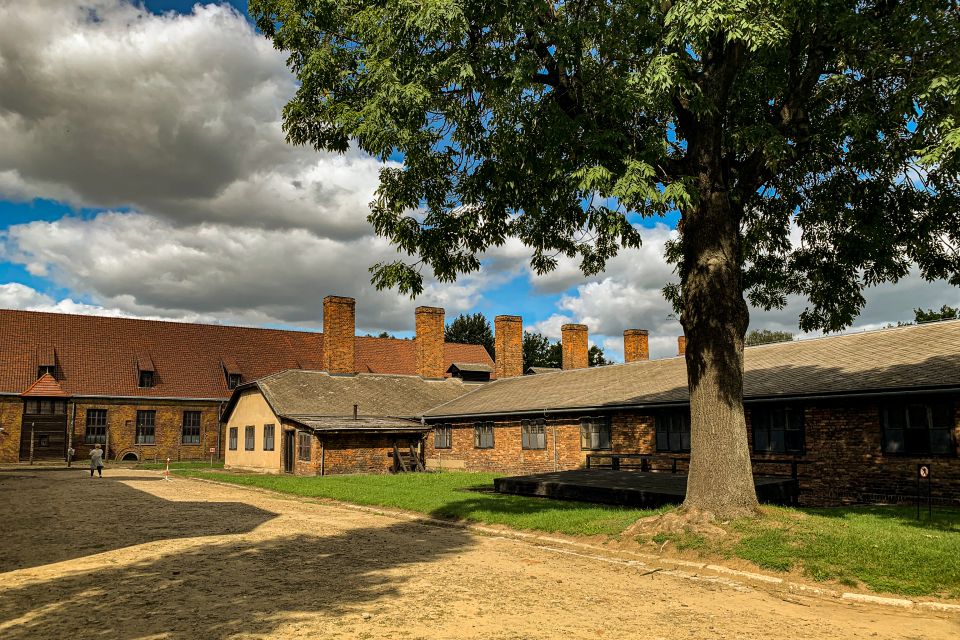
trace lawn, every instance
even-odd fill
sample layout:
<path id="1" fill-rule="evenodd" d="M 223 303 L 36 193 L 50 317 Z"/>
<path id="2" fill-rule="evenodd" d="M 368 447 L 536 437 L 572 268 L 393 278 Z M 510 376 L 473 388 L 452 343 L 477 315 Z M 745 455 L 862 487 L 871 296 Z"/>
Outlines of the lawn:
<path id="1" fill-rule="evenodd" d="M 865 586 L 874 591 L 913 596 L 935 595 L 960 599 L 960 510 L 937 509 L 931 522 L 924 511 L 922 520 L 916 521 L 913 507 L 861 507 L 802 509 L 763 507 L 765 518 L 732 522 L 725 527 L 730 535 L 717 540 L 691 534 L 653 536 L 652 543 L 662 544 L 668 540 L 679 550 L 704 558 L 741 558 L 767 570 L 796 572 L 818 581 L 833 580 L 848 586 Z"/>
<path id="2" fill-rule="evenodd" d="M 283 475 L 244 474 L 225 472 L 182 471 L 181 474 L 258 487 L 305 497 L 329 498 L 357 504 L 397 508 L 429 515 L 433 517 L 507 526 L 517 529 L 576 535 L 617 535 L 637 519 L 659 512 L 654 511 L 496 494 L 492 492 L 493 479 L 503 474 L 455 472 L 389 475 L 348 475 L 317 477 L 303 477 Z"/>
<path id="3" fill-rule="evenodd" d="M 933 521 L 915 519 L 912 507 L 862 507 L 807 509 L 763 507 L 764 518 L 731 522 L 723 526 L 729 534 L 716 540 L 693 534 L 663 535 L 637 539 L 655 551 L 664 546 L 664 553 L 680 552 L 712 561 L 739 558 L 767 570 L 799 574 L 817 581 L 834 581 L 847 586 L 865 586 L 871 590 L 911 596 L 960 597 L 960 510 L 935 509 Z M 210 471 L 200 469 L 178 470 L 178 474 L 262 488 L 305 497 L 334 499 L 357 504 L 398 508 L 434 517 L 508 526 L 512 528 L 575 535 L 601 535 L 617 538 L 634 520 L 660 512 L 492 493 L 492 480 L 500 474 L 453 472 L 420 474 L 307 477 Z"/>

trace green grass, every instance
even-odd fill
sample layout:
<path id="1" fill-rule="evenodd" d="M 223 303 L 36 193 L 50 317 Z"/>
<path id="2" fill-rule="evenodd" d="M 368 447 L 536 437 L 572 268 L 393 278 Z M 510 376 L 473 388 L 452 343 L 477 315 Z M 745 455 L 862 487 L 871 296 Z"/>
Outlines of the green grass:
<path id="1" fill-rule="evenodd" d="M 314 477 L 185 471 L 183 475 L 213 479 L 241 485 L 253 486 L 304 497 L 329 498 L 357 504 L 397 508 L 429 515 L 433 517 L 507 526 L 517 529 L 576 535 L 617 535 L 636 520 L 660 511 L 624 508 L 496 494 L 492 492 L 493 479 L 503 474 L 454 472 L 390 475 L 358 475 Z"/>
<path id="2" fill-rule="evenodd" d="M 209 469 L 211 468 L 218 469 L 222 469 L 225 464 L 221 461 L 214 461 L 212 468 L 208 459 L 207 461 L 192 461 L 170 462 L 170 470 L 176 470 Z M 138 463 L 135 468 L 150 470 L 162 470 L 166 468 L 166 462 L 160 462 L 156 463 Z"/>
<path id="3" fill-rule="evenodd" d="M 818 581 L 832 580 L 849 587 L 865 586 L 873 591 L 912 596 L 960 597 L 960 510 L 940 509 L 934 511 L 932 521 L 916 519 L 913 507 L 862 507 L 803 509 L 764 507 L 764 518 L 735 521 L 725 526 L 730 535 L 713 540 L 693 533 L 654 535 L 649 542 L 661 545 L 669 540 L 678 551 L 691 551 L 701 558 L 740 558 L 764 569 L 781 572 L 793 571 Z"/>

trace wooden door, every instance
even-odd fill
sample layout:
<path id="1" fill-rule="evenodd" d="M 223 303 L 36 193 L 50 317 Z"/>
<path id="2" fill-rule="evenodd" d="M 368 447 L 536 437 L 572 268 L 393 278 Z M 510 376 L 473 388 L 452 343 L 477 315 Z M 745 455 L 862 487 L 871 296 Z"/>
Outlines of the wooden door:
<path id="1" fill-rule="evenodd" d="M 295 432 L 291 430 L 285 430 L 283 433 L 283 442 L 282 457 L 283 471 L 287 473 L 292 473 L 294 469 L 295 443 Z"/>

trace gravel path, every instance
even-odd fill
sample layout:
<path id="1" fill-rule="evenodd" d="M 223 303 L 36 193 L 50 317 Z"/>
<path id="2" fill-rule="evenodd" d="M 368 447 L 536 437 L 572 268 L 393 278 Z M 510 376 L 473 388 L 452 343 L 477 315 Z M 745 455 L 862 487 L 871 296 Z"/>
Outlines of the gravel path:
<path id="1" fill-rule="evenodd" d="M 103 479 L 90 479 L 83 470 L 0 470 L 0 541 L 0 638 L 7 640 L 78 637 L 132 639 L 309 638 L 701 638 L 960 638 L 960 621 L 947 615 L 837 603 L 794 595 L 783 596 L 715 580 L 683 578 L 453 528 L 433 527 L 364 512 L 184 479 L 165 481 L 155 472 L 108 469 Z"/>

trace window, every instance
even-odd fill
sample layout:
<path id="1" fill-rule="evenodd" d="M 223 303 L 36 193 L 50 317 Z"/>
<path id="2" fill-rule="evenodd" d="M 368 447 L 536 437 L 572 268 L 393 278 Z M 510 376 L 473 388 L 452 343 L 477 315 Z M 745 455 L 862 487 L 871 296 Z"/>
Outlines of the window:
<path id="1" fill-rule="evenodd" d="M 236 389 L 241 383 L 241 374 L 228 374 L 227 379 L 227 385 L 229 390 Z"/>
<path id="2" fill-rule="evenodd" d="M 34 415 L 66 415 L 66 400 L 26 400 L 24 404 L 24 413 Z"/>
<path id="3" fill-rule="evenodd" d="M 689 409 L 666 411 L 657 415 L 656 420 L 656 445 L 657 451 L 661 451 L 682 453 L 690 451 L 690 426 Z"/>
<path id="4" fill-rule="evenodd" d="M 182 444 L 186 445 L 191 444 L 200 445 L 201 419 L 201 412 L 197 411 L 183 411 L 182 434 Z"/>
<path id="5" fill-rule="evenodd" d="M 443 424 L 439 425 L 436 425 L 434 431 L 435 441 L 434 445 L 436 449 L 448 449 L 452 448 L 452 426 L 449 424 Z"/>
<path id="6" fill-rule="evenodd" d="M 263 427 L 263 451 L 274 451 L 275 433 L 275 424 L 265 424 Z"/>
<path id="7" fill-rule="evenodd" d="M 229 430 L 229 450 L 237 450 L 238 444 L 238 427 L 231 427 Z"/>
<path id="8" fill-rule="evenodd" d="M 153 410 L 138 410 L 136 418 L 136 444 L 155 444 L 155 418 L 156 412 Z"/>
<path id="9" fill-rule="evenodd" d="M 305 431 L 300 431 L 298 434 L 298 460 L 303 461 L 311 461 L 311 450 L 312 438 L 310 433 Z"/>
<path id="10" fill-rule="evenodd" d="M 924 402 L 890 404 L 882 410 L 884 452 L 890 454 L 923 455 L 951 455 L 955 453 L 952 431 L 955 425 L 954 409 L 951 402 Z"/>
<path id="11" fill-rule="evenodd" d="M 585 450 L 604 450 L 611 449 L 611 429 L 609 419 L 605 417 L 590 417 L 581 419 L 581 448 Z"/>
<path id="12" fill-rule="evenodd" d="M 42 365 L 38 367 L 38 372 L 37 379 L 44 375 L 48 374 L 55 377 L 55 365 Z"/>
<path id="13" fill-rule="evenodd" d="M 490 449 L 494 448 L 494 428 L 492 422 L 477 422 L 475 425 L 475 448 L 486 449 Z"/>
<path id="14" fill-rule="evenodd" d="M 750 412 L 751 426 L 753 433 L 753 451 L 758 452 L 781 453 L 804 453 L 804 416 L 803 407 L 785 407 L 764 407 L 752 408 Z"/>
<path id="15" fill-rule="evenodd" d="M 536 419 L 534 420 L 523 420 L 521 423 L 521 429 L 522 449 L 546 449 L 545 436 L 545 419 Z"/>
<path id="16" fill-rule="evenodd" d="M 245 427 L 245 451 L 253 451 L 255 447 L 255 427 L 251 425 Z"/>
<path id="17" fill-rule="evenodd" d="M 154 386 L 154 371 L 139 371 L 139 377 L 138 386 L 141 388 L 150 388 Z"/>
<path id="18" fill-rule="evenodd" d="M 84 440 L 85 444 L 106 444 L 107 409 L 88 409 L 86 412 L 86 430 Z"/>

